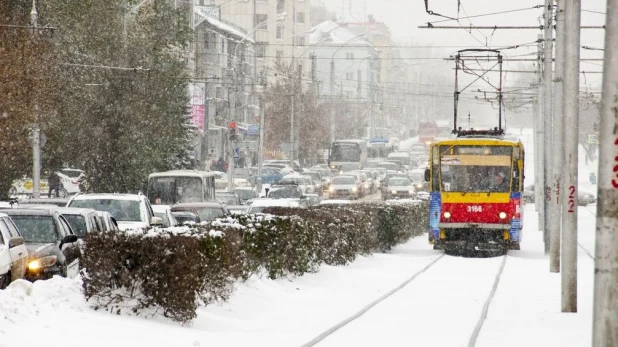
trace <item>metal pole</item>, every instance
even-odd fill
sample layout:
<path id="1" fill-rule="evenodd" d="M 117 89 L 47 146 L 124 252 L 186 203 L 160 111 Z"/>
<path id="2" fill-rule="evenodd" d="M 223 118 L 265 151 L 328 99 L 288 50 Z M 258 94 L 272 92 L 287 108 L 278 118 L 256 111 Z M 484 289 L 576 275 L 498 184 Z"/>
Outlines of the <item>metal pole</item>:
<path id="1" fill-rule="evenodd" d="M 565 154 L 565 163 L 566 172 L 564 176 L 563 193 L 564 191 L 563 208 L 564 212 L 562 220 L 563 229 L 561 249 L 562 263 L 561 281 L 562 295 L 562 312 L 577 312 L 577 222 L 578 162 L 578 136 L 579 114 L 579 78 L 580 38 L 581 4 L 580 0 L 566 0 L 565 15 L 565 20 L 569 25 L 566 31 L 565 59 L 564 68 L 564 106 L 565 122 L 564 126 Z"/>
<path id="2" fill-rule="evenodd" d="M 560 193 L 561 181 L 561 170 L 563 163 L 564 148 L 563 143 L 563 83 L 564 71 L 566 27 L 564 15 L 565 4 L 565 0 L 557 0 L 556 23 L 555 67 L 554 76 L 553 125 L 552 160 L 551 167 L 553 168 L 552 173 L 551 185 L 550 220 L 550 272 L 555 273 L 560 272 L 560 255 L 561 215 Z"/>
<path id="3" fill-rule="evenodd" d="M 549 181 L 552 169 L 549 164 L 551 160 L 551 139 L 552 95 L 552 79 L 553 29 L 552 23 L 553 5 L 553 0 L 545 0 L 545 4 L 544 19 L 545 23 L 544 30 L 544 54 L 543 89 L 544 93 L 543 102 L 543 127 L 544 131 L 543 138 L 543 186 L 542 184 L 543 191 L 544 207 L 543 211 L 545 215 L 543 228 L 544 232 L 544 248 L 545 254 L 549 254 L 550 246 L 550 222 L 549 213 L 550 199 L 549 192 L 550 188 Z"/>
<path id="4" fill-rule="evenodd" d="M 258 160 L 258 167 L 257 180 L 256 180 L 258 195 L 262 193 L 262 180 L 263 174 L 262 170 L 263 164 L 263 155 L 264 133 L 265 115 L 262 109 L 260 107 L 260 122 L 259 137 Z"/>
<path id="5" fill-rule="evenodd" d="M 615 346 L 618 340 L 618 306 L 617 302 L 618 294 L 618 216 L 615 211 L 618 210 L 618 179 L 614 168 L 618 162 L 618 86 L 618 0 L 607 0 L 606 22 L 607 28 L 605 39 L 603 90 L 600 127 L 599 156 L 599 172 L 595 259 L 595 270 L 593 316 L 593 347 L 610 347 Z"/>
<path id="6" fill-rule="evenodd" d="M 290 167 L 294 168 L 294 153 L 295 147 L 294 143 L 295 139 L 294 134 L 295 110 L 295 102 L 294 89 L 292 89 L 291 100 L 291 118 L 290 139 Z"/>

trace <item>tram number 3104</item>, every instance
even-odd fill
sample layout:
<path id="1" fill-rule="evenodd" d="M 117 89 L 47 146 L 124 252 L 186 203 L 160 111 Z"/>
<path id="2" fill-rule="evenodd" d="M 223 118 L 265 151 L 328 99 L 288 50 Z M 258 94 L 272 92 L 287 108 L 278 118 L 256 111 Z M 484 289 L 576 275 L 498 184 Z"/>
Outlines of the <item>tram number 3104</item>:
<path id="1" fill-rule="evenodd" d="M 467 211 L 470 213 L 482 213 L 483 211 L 482 206 L 478 206 L 474 205 L 475 206 L 467 206 Z"/>

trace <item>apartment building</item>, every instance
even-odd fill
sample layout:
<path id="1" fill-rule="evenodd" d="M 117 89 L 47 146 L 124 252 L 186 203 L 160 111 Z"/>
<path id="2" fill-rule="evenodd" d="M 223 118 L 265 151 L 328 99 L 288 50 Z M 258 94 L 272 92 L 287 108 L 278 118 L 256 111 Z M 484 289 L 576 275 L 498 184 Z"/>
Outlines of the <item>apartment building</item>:
<path id="1" fill-rule="evenodd" d="M 220 19 L 233 23 L 246 31 L 249 37 L 255 41 L 255 71 L 258 81 L 271 84 L 276 81 L 278 73 L 277 64 L 291 65 L 294 61 L 296 66 L 301 65 L 304 86 L 310 83 L 311 68 L 309 54 L 309 35 L 311 28 L 310 18 L 311 0 L 196 0 L 196 7 L 208 7 L 213 14 L 220 15 Z"/>

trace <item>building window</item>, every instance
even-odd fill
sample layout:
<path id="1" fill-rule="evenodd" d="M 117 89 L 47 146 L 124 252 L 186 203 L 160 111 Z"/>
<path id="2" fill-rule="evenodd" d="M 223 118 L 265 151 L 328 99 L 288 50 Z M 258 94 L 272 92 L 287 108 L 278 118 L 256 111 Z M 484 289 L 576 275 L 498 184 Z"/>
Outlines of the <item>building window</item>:
<path id="1" fill-rule="evenodd" d="M 277 26 L 276 37 L 278 39 L 283 39 L 284 27 L 283 25 L 279 25 Z"/>
<path id="2" fill-rule="evenodd" d="M 267 28 L 268 22 L 267 24 L 268 19 L 268 15 L 266 14 L 256 14 L 255 17 L 255 26 L 256 26 L 260 25 L 259 29 L 263 30 L 267 30 Z"/>
<path id="3" fill-rule="evenodd" d="M 267 44 L 266 42 L 257 42 L 255 46 L 255 53 L 257 58 L 263 58 L 266 56 L 266 52 Z"/>
<path id="4" fill-rule="evenodd" d="M 303 12 L 297 12 L 296 15 L 296 22 L 299 23 L 304 24 L 305 22 L 305 13 Z"/>
<path id="5" fill-rule="evenodd" d="M 276 62 L 277 64 L 281 64 L 283 61 L 283 56 L 284 52 L 282 51 L 276 51 Z"/>
<path id="6" fill-rule="evenodd" d="M 347 72 L 346 75 L 346 80 L 351 81 L 353 78 L 353 72 Z"/>
<path id="7" fill-rule="evenodd" d="M 285 10 L 285 0 L 277 0 L 277 13 L 279 14 L 284 12 Z"/>
<path id="8" fill-rule="evenodd" d="M 354 60 L 354 53 L 346 53 L 346 60 Z"/>
<path id="9" fill-rule="evenodd" d="M 302 37 L 297 37 L 297 46 L 304 46 L 305 44 L 305 37 L 300 36 Z"/>

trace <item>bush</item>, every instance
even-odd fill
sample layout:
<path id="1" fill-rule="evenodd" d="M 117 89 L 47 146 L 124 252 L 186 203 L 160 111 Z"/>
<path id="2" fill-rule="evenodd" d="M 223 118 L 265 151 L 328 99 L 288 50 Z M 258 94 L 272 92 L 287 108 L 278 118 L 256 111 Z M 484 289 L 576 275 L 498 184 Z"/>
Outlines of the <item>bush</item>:
<path id="1" fill-rule="evenodd" d="M 101 308 L 117 313 L 129 308 L 133 313 L 162 312 L 164 316 L 180 322 L 187 322 L 195 317 L 197 307 L 229 298 L 235 282 L 249 277 L 253 274 L 263 272 L 273 279 L 291 275 L 298 276 L 318 270 L 320 264 L 345 265 L 353 261 L 358 255 L 369 254 L 374 251 L 386 251 L 412 237 L 424 233 L 427 227 L 427 205 L 356 204 L 341 208 L 323 206 L 309 209 L 275 209 L 268 211 L 276 215 L 242 215 L 170 230 L 154 229 L 147 232 L 93 233 L 86 236 L 86 248 L 81 263 L 86 270 L 83 283 L 86 299 L 92 301 L 95 309 Z"/>

